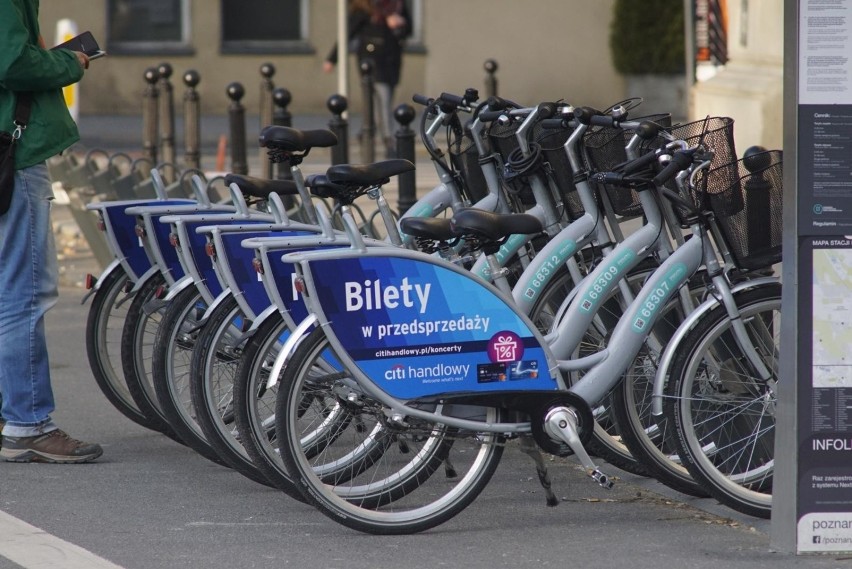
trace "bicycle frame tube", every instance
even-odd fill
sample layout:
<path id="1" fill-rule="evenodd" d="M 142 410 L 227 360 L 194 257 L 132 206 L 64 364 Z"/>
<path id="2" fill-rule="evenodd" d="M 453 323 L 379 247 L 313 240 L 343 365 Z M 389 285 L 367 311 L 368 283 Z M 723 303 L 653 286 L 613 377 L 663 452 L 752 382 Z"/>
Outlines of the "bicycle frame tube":
<path id="1" fill-rule="evenodd" d="M 607 344 L 615 348 L 605 348 L 605 358 L 593 367 L 576 383 L 570 387 L 570 391 L 574 392 L 592 405 L 599 403 L 620 380 L 622 375 L 638 353 L 661 313 L 660 309 L 664 307 L 681 286 L 685 285 L 701 264 L 703 259 L 703 239 L 697 235 L 672 253 L 648 279 L 617 324 Z M 573 326 L 571 318 L 564 320 L 566 326 Z"/>
<path id="2" fill-rule="evenodd" d="M 578 346 L 594 318 L 599 307 L 614 286 L 618 286 L 643 259 L 652 252 L 659 239 L 661 229 L 660 224 L 659 211 L 653 198 L 648 192 L 641 192 L 640 196 L 649 222 L 619 243 L 583 281 L 580 292 L 564 311 L 550 347 L 558 359 L 567 360 Z"/>

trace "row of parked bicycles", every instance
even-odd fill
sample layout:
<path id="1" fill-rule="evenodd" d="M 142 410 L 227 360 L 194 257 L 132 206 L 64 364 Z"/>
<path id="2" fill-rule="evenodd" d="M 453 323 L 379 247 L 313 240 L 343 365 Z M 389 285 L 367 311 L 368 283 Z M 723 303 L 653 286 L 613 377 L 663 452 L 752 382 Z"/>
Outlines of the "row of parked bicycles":
<path id="1" fill-rule="evenodd" d="M 302 175 L 301 164 L 311 150 L 337 144 L 331 131 L 269 126 L 259 136 L 272 161 L 289 163 L 292 180 L 267 180 L 228 174 L 226 199 L 210 199 L 211 183 L 195 172 L 189 184 L 166 185 L 156 167 L 151 173 L 152 197 L 95 201 L 88 206 L 97 216 L 115 259 L 91 285 L 86 347 L 94 376 L 106 397 L 123 415 L 259 482 L 315 505 L 332 519 L 355 530 L 383 534 L 413 533 L 435 527 L 462 511 L 486 486 L 508 446 L 532 456 L 549 505 L 557 503 L 543 455 L 574 456 L 590 477 L 606 488 L 614 484 L 603 463 L 657 479 L 686 494 L 712 497 L 741 512 L 768 518 L 771 508 L 781 285 L 772 267 L 781 261 L 781 152 L 750 148 L 740 159 L 733 143 L 733 120 L 721 116 L 673 126 L 667 114 L 633 118 L 638 99 L 625 100 L 602 111 L 555 101 L 528 107 L 495 96 L 482 103 L 471 88 L 462 95 L 414 96 L 421 109 L 420 134 L 441 181 L 400 217 L 389 207 L 381 188 L 395 176 L 415 170 L 406 159 L 330 166 L 325 174 Z"/>

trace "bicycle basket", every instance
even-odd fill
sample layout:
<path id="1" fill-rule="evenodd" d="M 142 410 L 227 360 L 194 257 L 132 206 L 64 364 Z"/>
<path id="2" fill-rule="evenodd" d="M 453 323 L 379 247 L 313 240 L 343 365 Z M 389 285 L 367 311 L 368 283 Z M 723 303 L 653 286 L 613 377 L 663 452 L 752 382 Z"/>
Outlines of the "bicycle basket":
<path id="1" fill-rule="evenodd" d="M 593 172 L 604 172 L 613 170 L 617 166 L 627 160 L 626 147 L 633 133 L 619 128 L 605 127 L 598 127 L 588 131 L 584 137 L 583 143 L 589 168 Z M 605 184 L 601 186 L 606 193 L 616 214 L 625 217 L 633 217 L 641 214 L 642 210 L 637 191 L 630 188 L 616 185 Z M 671 118 L 669 114 L 658 114 L 632 119 L 638 121 L 651 121 L 668 128 L 671 123 Z M 661 142 L 656 139 L 642 146 L 639 152 L 648 151 L 659 146 Z"/>
<path id="2" fill-rule="evenodd" d="M 549 176 L 561 196 L 569 218 L 575 220 L 582 216 L 585 212 L 573 180 L 574 173 L 571 167 L 564 145 L 568 138 L 572 133 L 574 129 L 544 129 L 536 125 L 533 130 L 533 138 L 540 148 L 543 159 L 549 166 Z"/>
<path id="3" fill-rule="evenodd" d="M 509 157 L 512 152 L 519 147 L 516 134 L 523 121 L 514 120 L 507 124 L 500 124 L 498 121 L 492 122 L 488 129 L 488 138 L 492 149 L 500 155 L 504 163 L 508 162 Z"/>
<path id="4" fill-rule="evenodd" d="M 450 159 L 454 168 L 458 171 L 461 176 L 464 186 L 463 190 L 472 205 L 488 195 L 488 186 L 479 163 L 479 154 L 470 132 L 466 129 L 464 135 L 455 139 L 449 146 Z"/>
<path id="5" fill-rule="evenodd" d="M 701 142 L 705 148 L 714 152 L 710 170 L 736 162 L 737 158 L 733 133 L 734 120 L 729 117 L 708 117 L 701 120 L 672 126 L 667 131 L 676 139 L 685 141 L 691 147 Z M 729 167 L 728 169 L 720 170 L 711 176 L 703 177 L 693 190 L 691 196 L 686 196 L 701 210 L 713 209 L 716 215 L 733 215 L 742 209 L 742 196 L 737 194 L 734 185 L 737 179 L 736 170 Z M 715 193 L 725 194 L 724 199 L 721 195 L 715 201 L 715 208 L 707 200 Z M 673 190 L 678 190 L 672 181 L 668 186 Z M 732 176 L 726 179 L 720 179 L 726 172 Z"/>
<path id="6" fill-rule="evenodd" d="M 710 171 L 706 177 L 706 196 L 706 201 L 716 218 L 724 238 L 737 266 L 746 270 L 758 270 L 781 261 L 783 173 L 783 155 L 780 149 L 753 153 L 739 160 L 731 162 Z M 742 205 L 732 213 L 731 203 L 738 201 Z M 711 191 L 721 185 L 727 185 L 723 191 Z"/>

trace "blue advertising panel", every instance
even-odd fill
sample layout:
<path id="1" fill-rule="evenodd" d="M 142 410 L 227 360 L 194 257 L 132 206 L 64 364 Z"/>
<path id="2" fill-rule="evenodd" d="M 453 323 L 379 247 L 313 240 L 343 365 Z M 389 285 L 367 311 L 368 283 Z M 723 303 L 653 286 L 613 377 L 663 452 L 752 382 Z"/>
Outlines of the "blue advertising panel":
<path id="1" fill-rule="evenodd" d="M 427 261 L 403 257 L 367 256 L 358 258 L 310 261 L 310 270 L 315 290 L 331 329 L 353 360 L 372 381 L 392 396 L 404 399 L 447 393 L 531 390 L 551 390 L 557 388 L 545 350 L 526 322 L 500 297 L 471 276 Z"/>

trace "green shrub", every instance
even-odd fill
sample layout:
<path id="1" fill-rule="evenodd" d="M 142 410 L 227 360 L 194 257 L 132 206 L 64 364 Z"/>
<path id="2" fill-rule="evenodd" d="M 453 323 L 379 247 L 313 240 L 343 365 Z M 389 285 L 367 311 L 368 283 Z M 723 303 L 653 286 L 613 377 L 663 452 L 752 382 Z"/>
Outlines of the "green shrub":
<path id="1" fill-rule="evenodd" d="M 683 0 L 616 0 L 610 32 L 610 45 L 614 66 L 620 74 L 679 74 L 685 71 L 684 24 Z"/>

